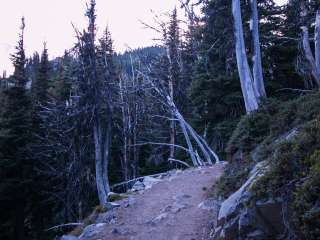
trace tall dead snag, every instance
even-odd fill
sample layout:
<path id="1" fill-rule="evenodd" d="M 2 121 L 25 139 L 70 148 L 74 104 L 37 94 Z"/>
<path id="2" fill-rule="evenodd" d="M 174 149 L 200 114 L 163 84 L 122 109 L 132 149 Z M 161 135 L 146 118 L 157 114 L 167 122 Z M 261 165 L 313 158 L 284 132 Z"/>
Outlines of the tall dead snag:
<path id="1" fill-rule="evenodd" d="M 304 1 L 301 1 L 300 8 L 300 16 L 302 20 L 303 23 L 301 27 L 302 33 L 302 45 L 305 57 L 309 64 L 311 71 L 311 73 L 318 87 L 320 87 L 320 11 L 318 10 L 316 15 L 315 26 L 315 35 L 314 39 L 315 45 L 315 55 L 313 55 L 310 44 L 309 28 L 308 27 L 306 19 L 308 14 L 308 12 L 306 4 Z"/>
<path id="2" fill-rule="evenodd" d="M 320 72 L 320 10 L 318 10 L 316 14 L 315 29 L 315 55 L 316 67 L 318 71 L 318 75 Z"/>
<path id="3" fill-rule="evenodd" d="M 241 84 L 242 92 L 244 98 L 245 106 L 247 113 L 251 112 L 258 109 L 258 100 L 256 95 L 254 89 L 253 81 L 248 62 L 247 57 L 242 22 L 241 8 L 240 4 L 240 0 L 233 0 L 232 2 L 233 6 L 232 6 L 234 21 L 235 30 L 236 52 L 238 71 Z"/>
<path id="4" fill-rule="evenodd" d="M 248 114 L 253 111 L 258 109 L 260 100 L 261 98 L 266 96 L 265 91 L 264 83 L 262 74 L 261 55 L 259 35 L 258 22 L 258 17 L 257 4 L 256 0 L 251 0 L 251 7 L 252 11 L 251 24 L 252 35 L 254 44 L 254 53 L 253 60 L 254 64 L 253 69 L 253 75 L 251 72 L 247 57 L 242 20 L 241 8 L 240 4 L 240 0 L 232 0 L 232 9 L 234 20 L 236 53 L 239 76 L 246 109 Z"/>
<path id="5" fill-rule="evenodd" d="M 256 92 L 256 96 L 259 98 L 263 97 L 264 98 L 266 97 L 266 93 L 264 84 L 263 73 L 262 65 L 261 52 L 260 44 L 259 29 L 259 25 L 257 4 L 257 0 L 250 0 L 251 12 L 252 12 L 250 24 L 250 28 L 252 33 L 254 52 L 252 60 L 253 64 L 253 72 L 254 88 Z"/>
<path id="6" fill-rule="evenodd" d="M 168 84 L 169 90 L 169 94 L 172 99 L 177 99 L 176 89 L 180 87 L 179 84 L 180 79 L 179 56 L 179 46 L 180 42 L 179 37 L 179 29 L 177 15 L 177 11 L 178 10 L 174 9 L 170 17 L 171 17 L 168 29 L 164 34 L 165 45 L 167 53 L 167 57 L 169 62 L 169 80 Z M 171 121 L 170 126 L 170 145 L 171 143 L 170 152 L 170 158 L 174 158 L 175 149 L 174 148 L 176 132 L 176 128 L 175 121 Z"/>

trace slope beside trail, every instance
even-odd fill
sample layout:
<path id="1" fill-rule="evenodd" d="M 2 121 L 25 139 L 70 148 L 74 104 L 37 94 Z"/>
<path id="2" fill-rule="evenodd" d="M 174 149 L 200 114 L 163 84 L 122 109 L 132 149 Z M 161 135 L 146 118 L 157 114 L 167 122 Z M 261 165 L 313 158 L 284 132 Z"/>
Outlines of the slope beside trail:
<path id="1" fill-rule="evenodd" d="M 204 203 L 211 204 L 208 200 L 208 192 L 221 175 L 223 171 L 223 164 L 217 164 L 216 166 L 196 169 L 191 169 L 184 171 L 162 180 L 151 188 L 134 194 L 128 199 L 121 201 L 121 207 L 113 210 L 104 217 L 108 218 L 109 223 L 102 226 L 98 233 L 94 236 L 87 239 L 94 240 L 209 240 L 210 223 L 214 220 L 214 215 L 210 206 L 206 207 Z"/>

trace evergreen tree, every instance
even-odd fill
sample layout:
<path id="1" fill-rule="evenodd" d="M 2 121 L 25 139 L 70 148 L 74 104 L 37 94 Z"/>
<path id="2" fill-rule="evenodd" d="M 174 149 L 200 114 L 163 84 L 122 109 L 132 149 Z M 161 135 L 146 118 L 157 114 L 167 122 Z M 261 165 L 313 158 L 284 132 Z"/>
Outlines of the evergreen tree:
<path id="1" fill-rule="evenodd" d="M 40 62 L 36 78 L 34 82 L 32 82 L 32 87 L 33 99 L 36 105 L 43 105 L 47 104 L 48 98 L 49 81 L 50 73 L 50 63 L 48 57 L 48 51 L 46 47 L 46 43 L 44 43 L 44 48 L 42 53 Z"/>
<path id="2" fill-rule="evenodd" d="M 5 224 L 0 226 L 6 230 L 1 229 L 0 234 L 4 234 L 0 239 L 5 239 L 24 240 L 26 235 L 25 228 L 27 228 L 26 221 L 28 214 L 28 195 L 30 191 L 30 175 L 33 167 L 29 157 L 28 146 L 30 138 L 30 108 L 31 110 L 30 100 L 26 88 L 27 80 L 25 65 L 26 67 L 26 60 L 24 48 L 24 31 L 25 27 L 24 18 L 22 18 L 21 32 L 19 38 L 18 44 L 16 47 L 16 53 L 12 55 L 12 59 L 14 67 L 14 72 L 12 80 L 9 85 L 9 87 L 5 92 L 6 104 L 2 113 L 0 124 L 0 142 L 1 156 L 0 160 L 1 190 L 0 196 L 1 208 L 9 215 L 1 214 L 1 218 L 5 218 Z"/>
<path id="3" fill-rule="evenodd" d="M 30 195 L 32 215 L 31 221 L 33 229 L 32 232 L 34 233 L 33 238 L 36 239 L 44 239 L 44 231 L 47 220 L 46 216 L 50 216 L 51 213 L 50 208 L 46 201 L 46 192 L 48 192 L 51 186 L 47 183 L 46 176 L 38 169 L 42 169 L 46 164 L 43 158 L 43 152 L 46 150 L 41 146 L 45 136 L 42 127 L 41 129 L 42 121 L 40 115 L 44 108 L 44 107 L 48 105 L 49 96 L 48 96 L 50 72 L 50 63 L 48 57 L 48 51 L 45 43 L 41 57 L 40 62 L 37 68 L 37 74 L 35 79 L 32 83 L 32 87 L 31 91 L 32 95 L 32 135 L 30 141 L 30 148 L 33 153 L 32 155 L 34 167 L 32 177 L 33 184 L 38 186 Z"/>
<path id="4" fill-rule="evenodd" d="M 70 96 L 72 78 L 73 64 L 72 66 L 73 60 L 72 58 L 67 51 L 61 59 L 59 63 L 57 77 L 54 79 L 52 88 L 50 92 L 50 93 L 57 102 L 64 102 L 64 103 L 69 100 Z"/>
<path id="5" fill-rule="evenodd" d="M 28 79 L 31 83 L 31 89 L 32 87 L 32 83 L 34 83 L 35 82 L 38 75 L 40 62 L 40 57 L 38 52 L 35 52 L 32 57 L 31 57 L 27 60 L 26 67 L 26 71 Z"/>
<path id="6" fill-rule="evenodd" d="M 101 59 L 97 50 L 96 41 L 96 15 L 95 8 L 96 4 L 95 0 L 91 0 L 86 13 L 89 23 L 88 28 L 82 34 L 78 33 L 78 43 L 77 47 L 78 61 L 76 85 L 77 103 L 77 107 L 83 116 L 82 124 L 86 123 L 90 136 L 92 139 L 89 144 L 93 143 L 94 147 L 95 159 L 96 183 L 100 205 L 107 207 L 112 207 L 108 200 L 108 193 L 110 190 L 108 176 L 108 169 L 110 158 L 110 150 L 112 139 L 112 113 L 113 107 L 111 90 L 112 82 L 109 74 L 111 65 L 107 62 L 113 49 L 103 49 L 109 52 L 104 52 Z M 107 33 L 107 40 L 104 46 L 110 46 L 109 34 Z"/>

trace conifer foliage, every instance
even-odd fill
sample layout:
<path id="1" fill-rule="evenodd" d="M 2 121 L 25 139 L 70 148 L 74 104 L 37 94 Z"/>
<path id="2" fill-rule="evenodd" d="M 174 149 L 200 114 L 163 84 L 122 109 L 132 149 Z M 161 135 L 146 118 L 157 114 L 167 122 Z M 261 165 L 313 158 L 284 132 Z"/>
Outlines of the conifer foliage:
<path id="1" fill-rule="evenodd" d="M 9 83 L 9 87 L 4 91 L 5 101 L 0 121 L 0 147 L 1 151 L 0 170 L 0 175 L 2 180 L 0 192 L 1 209 L 7 209 L 1 217 L 5 224 L 1 225 L 1 234 L 5 234 L 0 238 L 7 239 L 15 239 L 20 240 L 24 239 L 26 227 L 25 223 L 29 208 L 28 196 L 33 186 L 31 184 L 33 165 L 29 150 L 29 142 L 31 138 L 31 123 L 30 119 L 31 107 L 31 103 L 29 94 L 26 88 L 27 81 L 26 68 L 26 60 L 24 46 L 24 33 L 25 25 L 24 18 L 22 18 L 21 30 L 18 43 L 16 47 L 16 53 L 12 55 L 12 59 L 14 67 L 14 74 Z"/>

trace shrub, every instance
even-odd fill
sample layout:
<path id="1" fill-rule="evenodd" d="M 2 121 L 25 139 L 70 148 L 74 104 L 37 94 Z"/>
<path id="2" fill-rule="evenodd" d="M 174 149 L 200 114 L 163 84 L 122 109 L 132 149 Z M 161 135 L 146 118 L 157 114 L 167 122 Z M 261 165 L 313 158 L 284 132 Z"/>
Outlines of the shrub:
<path id="1" fill-rule="evenodd" d="M 310 174 L 306 174 L 305 181 L 299 186 L 295 192 L 295 198 L 293 206 L 295 215 L 296 223 L 296 227 L 300 229 L 301 232 L 305 239 L 309 239 L 314 240 L 319 239 L 320 233 L 320 170 L 320 151 L 318 150 L 313 154 L 309 160 L 313 164 L 311 168 Z"/>
<path id="2" fill-rule="evenodd" d="M 227 149 L 230 156 L 239 151 L 243 157 L 239 159 L 232 158 L 224 174 L 216 186 L 215 195 L 226 198 L 240 187 L 246 180 L 250 171 L 257 161 L 269 161 L 270 170 L 253 185 L 252 192 L 253 196 L 252 200 L 282 197 L 284 203 L 288 208 L 291 218 L 286 221 L 290 223 L 297 234 L 299 239 L 319 239 L 320 233 L 320 120 L 320 93 L 313 93 L 294 100 L 279 104 L 280 103 L 272 100 L 266 103 L 256 112 L 242 118 L 238 124 L 229 141 Z M 298 129 L 298 133 L 295 137 L 288 140 L 283 139 L 283 135 L 293 129 Z"/>

